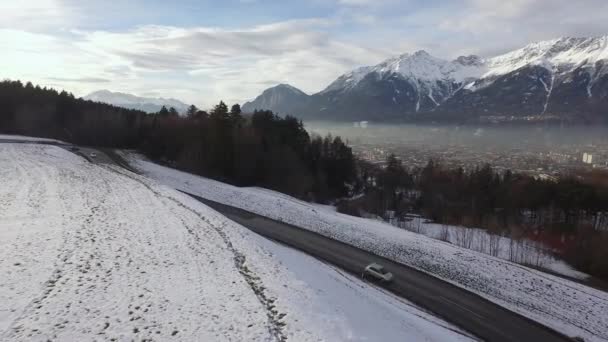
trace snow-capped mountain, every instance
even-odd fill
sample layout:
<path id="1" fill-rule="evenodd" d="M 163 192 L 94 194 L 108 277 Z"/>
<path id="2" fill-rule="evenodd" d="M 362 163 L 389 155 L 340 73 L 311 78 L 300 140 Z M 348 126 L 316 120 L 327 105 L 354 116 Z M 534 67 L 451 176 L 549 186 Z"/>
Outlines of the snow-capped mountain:
<path id="1" fill-rule="evenodd" d="M 286 84 L 279 84 L 277 86 L 267 89 L 259 96 L 254 100 L 250 102 L 246 102 L 242 107 L 243 112 L 252 112 L 258 109 L 267 109 L 271 108 L 275 112 L 283 114 L 290 114 L 295 109 L 301 109 L 306 105 L 309 98 L 309 95 L 294 87 Z"/>
<path id="2" fill-rule="evenodd" d="M 473 81 L 480 77 L 484 71 L 483 63 L 479 57 L 475 56 L 460 57 L 456 60 L 452 61 L 443 60 L 432 56 L 425 51 L 418 51 L 412 54 L 405 54 L 387 60 L 373 67 L 363 67 L 340 77 L 324 90 L 316 95 L 324 103 L 322 112 L 332 107 L 332 103 L 338 104 L 340 112 L 353 112 L 354 108 L 349 105 L 353 101 L 357 103 L 356 108 L 367 108 L 383 111 L 390 116 L 399 115 L 400 112 L 413 113 L 429 111 L 437 107 L 457 91 L 467 82 Z"/>
<path id="3" fill-rule="evenodd" d="M 349 90 L 355 87 L 371 73 L 375 74 L 382 78 L 388 77 L 396 75 L 406 79 L 414 81 L 418 84 L 425 84 L 430 86 L 436 82 L 462 83 L 466 80 L 475 79 L 479 77 L 483 72 L 483 63 L 479 57 L 475 56 L 460 57 L 454 61 L 447 61 L 432 56 L 422 49 L 412 54 L 404 54 L 400 56 L 389 59 L 373 67 L 363 67 L 340 77 L 327 88 L 322 93 L 338 90 Z"/>
<path id="4" fill-rule="evenodd" d="M 132 109 L 141 110 L 150 113 L 157 113 L 164 105 L 168 108 L 172 107 L 182 114 L 186 112 L 189 106 L 181 101 L 175 99 L 155 98 L 140 97 L 135 95 L 117 92 L 112 92 L 108 90 L 98 90 L 84 97 L 82 99 L 111 104 L 117 106 Z"/>
<path id="5" fill-rule="evenodd" d="M 293 106 L 279 100 L 266 104 L 268 109 L 287 108 L 305 118 L 319 118 L 341 120 L 379 120 L 421 118 L 431 118 L 436 121 L 445 118 L 467 119 L 485 117 L 524 117 L 537 116 L 588 119 L 593 116 L 608 120 L 608 36 L 592 38 L 562 38 L 530 44 L 523 48 L 494 57 L 462 56 L 452 60 L 441 59 L 422 51 L 391 58 L 375 66 L 362 67 L 341 76 L 322 91 L 309 97 L 306 106 Z"/>
<path id="6" fill-rule="evenodd" d="M 445 102 L 442 112 L 449 108 L 453 111 L 467 112 L 474 115 L 483 115 L 487 113 L 494 115 L 539 116 L 552 116 L 589 119 L 588 116 L 601 116 L 605 121 L 608 107 L 608 36 L 592 38 L 562 38 L 530 44 L 523 48 L 484 61 L 484 73 L 479 79 L 464 86 L 463 90 Z"/>
<path id="7" fill-rule="evenodd" d="M 608 36 L 592 38 L 574 38 L 568 37 L 547 41 L 540 42 L 531 44 L 521 49 L 487 60 L 488 71 L 483 77 L 506 74 L 526 66 L 534 65 L 538 65 L 550 70 L 554 70 L 558 72 L 565 72 L 572 71 L 579 67 L 589 67 L 593 68 L 597 62 L 608 60 Z"/>

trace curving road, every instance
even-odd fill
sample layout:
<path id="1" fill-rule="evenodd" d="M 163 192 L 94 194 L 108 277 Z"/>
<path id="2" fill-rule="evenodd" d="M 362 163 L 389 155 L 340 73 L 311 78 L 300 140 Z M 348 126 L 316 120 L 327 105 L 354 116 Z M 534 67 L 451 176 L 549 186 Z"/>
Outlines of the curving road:
<path id="1" fill-rule="evenodd" d="M 394 274 L 394 280 L 388 284 L 377 284 L 397 295 L 407 299 L 484 340 L 491 341 L 572 341 L 568 338 L 540 324 L 484 299 L 477 295 L 427 274 L 360 249 L 306 230 L 243 210 L 186 193 L 238 223 L 261 235 L 300 250 L 354 274 L 360 274 L 364 267 L 373 261 L 384 265 L 386 269 Z"/>

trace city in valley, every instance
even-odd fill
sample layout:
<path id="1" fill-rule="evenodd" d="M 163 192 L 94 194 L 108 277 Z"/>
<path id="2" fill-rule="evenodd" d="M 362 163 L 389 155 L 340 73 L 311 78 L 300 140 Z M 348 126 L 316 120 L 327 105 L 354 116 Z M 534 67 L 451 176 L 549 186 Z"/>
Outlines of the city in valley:
<path id="1" fill-rule="evenodd" d="M 510 170 L 514 172 L 528 174 L 545 180 L 582 171 L 608 169 L 608 130 L 604 127 L 516 126 L 453 126 L 447 125 L 377 124 L 364 121 L 350 124 L 334 124 L 334 125 L 311 123 L 307 126 L 315 133 L 323 136 L 329 134 L 340 136 L 348 141 L 354 152 L 360 158 L 375 164 L 383 165 L 390 154 L 394 154 L 408 168 L 423 167 L 432 159 L 450 168 L 462 167 L 465 171 L 488 164 L 498 171 Z"/>

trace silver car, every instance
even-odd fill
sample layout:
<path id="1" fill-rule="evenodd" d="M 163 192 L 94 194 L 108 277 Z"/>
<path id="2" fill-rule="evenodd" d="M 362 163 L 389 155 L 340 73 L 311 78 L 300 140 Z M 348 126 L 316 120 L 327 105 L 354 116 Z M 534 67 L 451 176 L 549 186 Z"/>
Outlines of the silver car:
<path id="1" fill-rule="evenodd" d="M 94 152 L 91 152 L 90 155 L 91 158 L 96 158 L 97 156 L 98 155 Z"/>
<path id="2" fill-rule="evenodd" d="M 379 264 L 375 263 L 372 263 L 365 267 L 363 274 L 363 278 L 365 278 L 367 274 L 368 275 L 376 279 L 384 282 L 388 282 L 392 281 L 393 277 L 393 274 L 385 270 L 383 266 Z"/>

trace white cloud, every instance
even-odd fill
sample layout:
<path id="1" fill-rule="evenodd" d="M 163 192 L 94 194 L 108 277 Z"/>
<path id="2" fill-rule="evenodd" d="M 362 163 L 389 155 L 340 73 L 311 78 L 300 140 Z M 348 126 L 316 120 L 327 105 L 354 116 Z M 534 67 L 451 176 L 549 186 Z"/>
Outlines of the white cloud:
<path id="1" fill-rule="evenodd" d="M 0 2 L 0 11 L 2 18 L 0 22 L 0 28 L 36 30 L 40 30 L 52 27 L 57 28 L 73 24 L 76 19 L 76 14 L 73 8 L 67 6 L 59 0 L 4 0 Z"/>
<path id="2" fill-rule="evenodd" d="M 339 5 L 347 6 L 370 7 L 376 7 L 374 8 L 385 7 L 390 5 L 394 5 L 400 2 L 403 4 L 408 1 L 403 0 L 399 1 L 400 0 L 336 0 Z"/>
<path id="3" fill-rule="evenodd" d="M 8 77 L 67 87 L 80 96 L 100 86 L 133 93 L 156 92 L 207 107 L 222 99 L 231 102 L 244 102 L 276 82 L 290 83 L 309 92 L 319 91 L 341 73 L 362 64 L 376 63 L 384 56 L 375 51 L 336 41 L 322 31 L 333 23 L 327 20 L 312 19 L 281 22 L 235 30 L 203 27 L 183 28 L 164 26 L 145 26 L 123 32 L 93 31 L 75 31 L 63 38 L 15 30 L 0 30 L 0 47 L 9 53 L 0 56 L 0 68 L 10 71 Z"/>
<path id="4" fill-rule="evenodd" d="M 564 0 L 467 0 L 461 11 L 440 19 L 438 23 L 439 28 L 454 37 L 459 49 L 466 48 L 467 44 L 483 54 L 490 54 L 504 51 L 521 46 L 534 41 L 544 40 L 564 36 L 591 36 L 604 35 L 608 33 L 608 22 L 606 15 L 608 11 L 608 2 L 604 0 L 582 0 L 578 1 Z"/>

